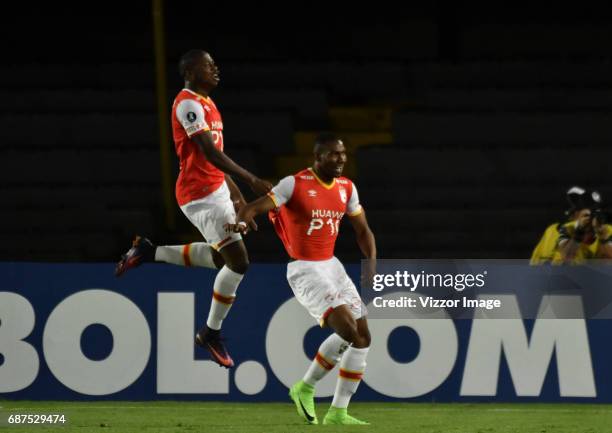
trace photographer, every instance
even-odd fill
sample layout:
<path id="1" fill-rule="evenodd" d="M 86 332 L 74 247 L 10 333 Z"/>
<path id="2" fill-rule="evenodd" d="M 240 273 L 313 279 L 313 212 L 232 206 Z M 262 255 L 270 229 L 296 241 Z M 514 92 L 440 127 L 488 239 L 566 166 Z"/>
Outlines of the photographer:
<path id="1" fill-rule="evenodd" d="M 576 219 L 559 226 L 559 237 L 552 261 L 553 265 L 565 263 L 578 264 L 590 259 L 612 259 L 612 225 L 606 223 L 606 215 L 601 206 L 601 195 L 596 191 L 588 191 L 578 197 L 576 201 Z"/>
<path id="2" fill-rule="evenodd" d="M 550 264 L 553 260 L 557 251 L 560 235 L 560 229 L 565 223 L 574 221 L 578 218 L 578 214 L 582 205 L 582 199 L 587 192 L 584 188 L 577 186 L 571 186 L 566 193 L 566 198 L 570 206 L 565 212 L 565 218 L 560 222 L 556 222 L 548 226 L 544 232 L 540 240 L 534 249 L 531 256 L 530 265 L 535 265 Z"/>

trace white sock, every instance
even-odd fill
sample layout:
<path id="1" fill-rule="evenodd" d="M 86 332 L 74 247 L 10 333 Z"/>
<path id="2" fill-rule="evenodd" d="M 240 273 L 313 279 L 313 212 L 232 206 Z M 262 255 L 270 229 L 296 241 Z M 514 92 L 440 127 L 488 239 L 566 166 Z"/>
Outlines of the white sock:
<path id="1" fill-rule="evenodd" d="M 303 378 L 304 382 L 312 386 L 313 386 L 335 367 L 334 366 L 340 361 L 343 353 L 347 350 L 350 345 L 347 341 L 343 339 L 337 334 L 333 333 L 321 344 L 316 355 Z"/>
<path id="2" fill-rule="evenodd" d="M 222 323 L 229 311 L 235 298 L 235 294 L 239 284 L 243 278 L 243 274 L 236 273 L 224 265 L 216 276 L 213 288 L 213 297 L 207 321 L 207 326 L 213 330 L 217 330 L 221 329 Z"/>
<path id="3" fill-rule="evenodd" d="M 208 243 L 202 242 L 198 242 L 184 245 L 166 246 L 157 246 L 155 253 L 155 261 L 159 261 L 182 266 L 195 266 L 216 269 L 213 259 L 212 253 L 212 249 Z"/>
<path id="4" fill-rule="evenodd" d="M 332 403 L 332 406 L 338 408 L 347 408 L 351 398 L 356 391 L 364 373 L 366 365 L 366 358 L 370 347 L 364 348 L 358 348 L 350 347 L 343 355 L 340 365 L 339 375 Z"/>

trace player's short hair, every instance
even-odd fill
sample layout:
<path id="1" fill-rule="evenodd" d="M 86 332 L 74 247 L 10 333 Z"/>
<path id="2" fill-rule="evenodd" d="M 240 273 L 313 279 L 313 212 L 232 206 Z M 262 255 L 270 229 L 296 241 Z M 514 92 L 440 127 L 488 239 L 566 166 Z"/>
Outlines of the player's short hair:
<path id="1" fill-rule="evenodd" d="M 200 61 L 203 56 L 207 54 L 206 51 L 199 49 L 192 49 L 183 54 L 180 58 L 178 68 L 179 68 L 179 72 L 182 78 L 185 78 L 187 72 L 188 72 Z"/>
<path id="2" fill-rule="evenodd" d="M 316 137 L 314 145 L 314 154 L 318 154 L 322 152 L 326 149 L 328 145 L 342 140 L 335 134 L 331 132 L 322 132 Z"/>

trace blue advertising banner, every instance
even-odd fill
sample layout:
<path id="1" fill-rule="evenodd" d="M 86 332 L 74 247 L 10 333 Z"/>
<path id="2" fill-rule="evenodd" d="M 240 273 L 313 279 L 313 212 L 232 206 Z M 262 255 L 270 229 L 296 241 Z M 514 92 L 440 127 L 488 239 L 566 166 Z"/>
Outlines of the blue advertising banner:
<path id="1" fill-rule="evenodd" d="M 252 265 L 240 286 L 236 301 L 222 329 L 237 367 L 231 370 L 220 368 L 192 341 L 196 330 L 204 324 L 208 311 L 215 271 L 149 263 L 118 279 L 113 276 L 113 264 L 59 264 L 1 263 L 0 270 L 0 392 L 1 398 L 43 400 L 138 400 L 171 399 L 239 401 L 287 401 L 287 387 L 301 378 L 319 345 L 330 331 L 321 328 L 294 298 L 285 278 L 286 264 Z M 354 400 L 383 401 L 406 399 L 413 401 L 556 401 L 612 402 L 612 350 L 608 341 L 612 331 L 611 320 L 557 319 L 466 319 L 402 317 L 370 318 L 372 341 L 367 371 Z M 317 387 L 319 397 L 332 396 L 337 373 L 332 372 Z M 347 265 L 349 276 L 359 282 L 360 265 Z"/>

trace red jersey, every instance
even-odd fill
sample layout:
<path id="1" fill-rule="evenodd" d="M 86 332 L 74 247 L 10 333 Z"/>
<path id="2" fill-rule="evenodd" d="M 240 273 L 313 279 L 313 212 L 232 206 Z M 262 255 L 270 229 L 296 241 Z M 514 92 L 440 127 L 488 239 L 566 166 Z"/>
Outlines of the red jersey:
<path id="1" fill-rule="evenodd" d="M 269 216 L 279 237 L 282 241 L 289 256 L 294 259 L 314 261 L 326 260 L 333 257 L 335 242 L 337 238 L 341 220 L 347 212 L 350 216 L 358 215 L 362 210 L 354 184 L 348 179 L 344 177 L 334 179 L 331 184 L 326 184 L 316 175 L 312 169 L 306 169 L 294 175 L 284 178 L 272 190 L 269 195 L 278 208 L 270 212 Z"/>
<path id="2" fill-rule="evenodd" d="M 183 89 L 175 98 L 172 109 L 172 128 L 176 152 L 179 159 L 180 171 L 176 184 L 175 194 L 179 205 L 181 206 L 195 200 L 203 198 L 215 191 L 223 184 L 225 177 L 224 173 L 208 161 L 200 148 L 190 137 L 197 135 L 211 130 L 215 145 L 218 150 L 223 151 L 223 125 L 220 113 L 211 98 L 202 96 L 188 89 Z"/>

